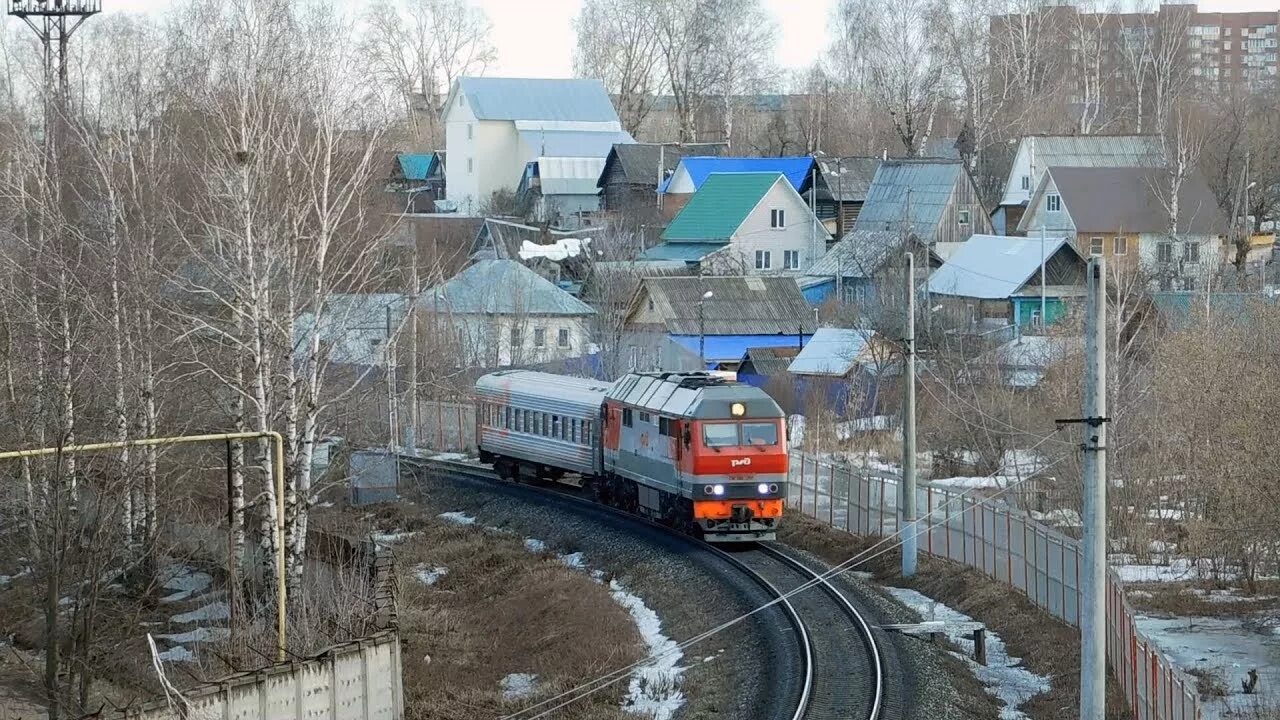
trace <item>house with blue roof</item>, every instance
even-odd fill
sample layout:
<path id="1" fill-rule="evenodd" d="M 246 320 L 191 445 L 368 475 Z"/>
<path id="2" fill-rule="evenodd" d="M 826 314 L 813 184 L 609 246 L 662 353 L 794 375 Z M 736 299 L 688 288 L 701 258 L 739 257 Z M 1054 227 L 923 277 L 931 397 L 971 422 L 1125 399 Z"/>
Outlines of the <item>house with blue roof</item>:
<path id="1" fill-rule="evenodd" d="M 980 200 L 976 186 L 961 162 L 957 160 L 930 158 L 884 160 L 878 167 L 853 227 L 854 231 L 890 231 L 913 236 L 928 244 L 965 241 L 973 234 L 990 234 L 992 230 L 990 219 Z"/>
<path id="2" fill-rule="evenodd" d="M 568 183 L 569 195 L 585 195 L 577 166 L 567 158 L 592 158 L 600 161 L 590 182 L 593 190 L 604 160 L 615 144 L 635 142 L 623 129 L 602 81 L 594 79 L 552 79 L 465 77 L 455 80 L 444 106 L 446 150 L 450 161 L 446 166 L 447 199 L 456 204 L 460 214 L 477 215 L 497 190 L 515 192 L 531 169 L 529 163 L 534 162 L 539 180 L 553 176 Z"/>
<path id="3" fill-rule="evenodd" d="M 1086 263 L 1069 238 L 1059 237 L 1043 239 L 988 235 L 974 235 L 954 252 L 946 262 L 930 276 L 927 285 L 929 307 L 941 306 L 939 312 L 954 327 L 980 330 L 985 329 L 1039 327 L 1055 322 L 1067 314 L 1072 303 L 1081 301 L 1085 294 Z M 1041 284 L 1041 264 L 1045 267 Z"/>
<path id="4" fill-rule="evenodd" d="M 738 275 L 799 274 L 824 253 L 829 235 L 786 176 L 777 172 L 711 173 L 661 235 L 662 243 L 646 250 L 639 259 L 646 262 L 684 262 L 694 270 L 717 275 Z"/>
<path id="5" fill-rule="evenodd" d="M 663 212 L 666 217 L 674 217 L 713 174 L 736 173 L 774 173 L 783 175 L 795 191 L 807 200 L 810 189 L 814 182 L 825 193 L 825 180 L 814 158 L 809 156 L 775 157 L 739 157 L 687 156 L 680 159 L 671 173 L 658 187 L 661 198 Z"/>
<path id="6" fill-rule="evenodd" d="M 444 199 L 445 177 L 445 156 L 443 152 L 428 152 L 424 153 L 396 153 L 386 187 L 387 191 L 396 195 L 396 208 L 399 212 L 410 213 L 431 213 L 436 211 L 435 202 Z"/>

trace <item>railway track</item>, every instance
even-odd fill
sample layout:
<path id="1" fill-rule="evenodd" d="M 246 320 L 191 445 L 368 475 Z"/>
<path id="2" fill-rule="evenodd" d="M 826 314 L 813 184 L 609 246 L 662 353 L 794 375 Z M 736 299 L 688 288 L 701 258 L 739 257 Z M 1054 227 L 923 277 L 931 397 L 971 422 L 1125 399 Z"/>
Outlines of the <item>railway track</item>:
<path id="1" fill-rule="evenodd" d="M 575 494 L 570 486 L 542 486 L 535 491 L 623 518 L 665 534 L 676 536 L 731 565 L 766 591 L 790 626 L 794 637 L 789 645 L 796 656 L 794 669 L 778 679 L 780 691 L 792 696 L 776 716 L 780 720 L 881 720 L 884 698 L 884 668 L 880 649 L 872 629 L 852 602 L 819 571 L 772 544 L 759 544 L 743 550 L 726 550 L 696 540 L 667 527 Z M 458 461 L 405 458 L 407 462 L 448 475 L 511 485 L 501 480 L 487 467 Z"/>

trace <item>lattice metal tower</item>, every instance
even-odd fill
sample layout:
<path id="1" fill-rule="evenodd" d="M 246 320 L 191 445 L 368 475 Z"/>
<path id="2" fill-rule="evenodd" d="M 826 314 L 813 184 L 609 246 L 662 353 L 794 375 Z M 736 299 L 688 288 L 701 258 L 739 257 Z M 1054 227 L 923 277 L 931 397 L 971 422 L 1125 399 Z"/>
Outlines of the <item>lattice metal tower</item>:
<path id="1" fill-rule="evenodd" d="M 46 129 L 49 129 L 53 115 L 63 115 L 68 94 L 67 69 L 69 46 L 72 35 L 87 18 L 101 11 L 101 0 L 3 0 L 8 7 L 8 14 L 20 18 L 34 31 L 41 42 L 45 77 Z"/>

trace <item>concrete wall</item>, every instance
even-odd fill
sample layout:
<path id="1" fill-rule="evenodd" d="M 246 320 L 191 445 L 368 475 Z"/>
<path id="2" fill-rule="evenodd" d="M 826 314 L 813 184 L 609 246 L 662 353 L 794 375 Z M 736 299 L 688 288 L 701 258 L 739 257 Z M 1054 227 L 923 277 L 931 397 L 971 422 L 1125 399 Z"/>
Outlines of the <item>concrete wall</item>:
<path id="1" fill-rule="evenodd" d="M 333 647 L 314 658 L 305 661 L 280 663 L 257 672 L 234 675 L 185 694 L 188 704 L 186 713 L 180 711 L 176 697 L 173 705 L 163 700 L 108 717 L 144 720 L 221 720 L 226 717 L 241 720 L 401 720 L 404 716 L 400 649 L 398 633 L 388 630 L 365 639 Z"/>

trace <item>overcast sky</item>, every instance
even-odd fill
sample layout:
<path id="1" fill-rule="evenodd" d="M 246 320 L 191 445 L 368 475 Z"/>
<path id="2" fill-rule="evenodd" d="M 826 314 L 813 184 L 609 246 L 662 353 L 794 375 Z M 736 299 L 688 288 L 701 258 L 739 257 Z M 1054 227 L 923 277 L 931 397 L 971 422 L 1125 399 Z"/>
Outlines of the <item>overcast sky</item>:
<path id="1" fill-rule="evenodd" d="M 582 4 L 582 0 L 471 0 L 485 10 L 494 26 L 492 39 L 498 51 L 498 62 L 487 70 L 488 75 L 526 77 L 569 77 L 572 73 L 572 54 L 575 40 L 571 22 Z M 791 69 L 805 68 L 817 58 L 827 44 L 825 29 L 831 9 L 837 0 L 761 0 L 778 23 L 780 36 L 776 45 L 776 59 L 781 66 Z M 1199 3 L 1200 9 L 1207 12 L 1246 11 L 1276 11 L 1276 0 L 1205 0 Z M 106 11 L 161 12 L 176 0 L 102 0 Z M 336 0 L 340 3 L 367 4 L 362 0 Z"/>

